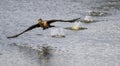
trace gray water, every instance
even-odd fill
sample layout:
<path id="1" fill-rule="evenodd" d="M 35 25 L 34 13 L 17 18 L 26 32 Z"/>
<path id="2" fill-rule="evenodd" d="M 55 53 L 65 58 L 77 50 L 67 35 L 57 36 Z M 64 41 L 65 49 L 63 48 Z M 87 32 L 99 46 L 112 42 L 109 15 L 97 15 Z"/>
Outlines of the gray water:
<path id="1" fill-rule="evenodd" d="M 0 66 L 120 66 L 120 1 L 118 0 L 0 0 Z M 88 28 L 89 29 L 77 31 L 65 30 L 65 38 L 55 38 L 51 37 L 50 32 L 52 28 L 43 31 L 40 27 L 31 31 L 27 32 L 20 36 L 16 38 L 12 39 L 8 39 L 5 37 L 9 36 L 14 35 L 24 30 L 28 27 L 34 24 L 36 24 L 37 20 L 37 19 L 41 18 L 46 20 L 53 19 L 71 19 L 81 17 L 82 20 L 90 11 L 100 11 L 107 14 L 103 16 L 93 16 L 93 19 L 97 21 L 96 22 L 90 23 L 80 23 L 80 26 Z M 43 59 L 39 58 L 39 47 L 45 45 L 52 47 L 53 51 L 52 49 L 50 53 L 49 59 Z M 61 23 L 57 22 L 59 23 L 54 23 L 55 26 L 58 26 L 62 28 L 72 26 L 72 23 Z"/>

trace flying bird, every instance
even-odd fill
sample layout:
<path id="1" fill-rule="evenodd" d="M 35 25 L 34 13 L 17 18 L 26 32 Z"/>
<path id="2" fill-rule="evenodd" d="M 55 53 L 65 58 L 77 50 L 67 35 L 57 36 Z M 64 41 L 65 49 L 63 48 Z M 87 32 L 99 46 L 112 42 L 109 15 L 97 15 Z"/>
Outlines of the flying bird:
<path id="1" fill-rule="evenodd" d="M 79 19 L 81 18 L 78 18 L 70 20 L 54 20 L 56 19 L 50 20 L 43 20 L 40 18 L 39 20 L 38 18 L 38 23 L 31 26 L 27 28 L 27 29 L 20 33 L 13 36 L 6 37 L 9 38 L 15 38 L 19 36 L 28 31 L 32 30 L 32 29 L 40 27 L 44 29 L 43 30 L 53 27 L 56 27 L 53 25 L 51 25 L 51 23 L 58 22 L 71 22 L 69 23 L 74 22 Z"/>

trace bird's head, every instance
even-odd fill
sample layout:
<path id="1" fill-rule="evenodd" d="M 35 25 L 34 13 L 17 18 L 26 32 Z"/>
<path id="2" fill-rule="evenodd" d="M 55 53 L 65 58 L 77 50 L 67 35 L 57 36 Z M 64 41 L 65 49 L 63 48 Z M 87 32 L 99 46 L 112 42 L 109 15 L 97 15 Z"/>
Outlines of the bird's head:
<path id="1" fill-rule="evenodd" d="M 39 20 L 38 18 L 38 22 L 41 23 L 42 21 L 41 17 Z"/>

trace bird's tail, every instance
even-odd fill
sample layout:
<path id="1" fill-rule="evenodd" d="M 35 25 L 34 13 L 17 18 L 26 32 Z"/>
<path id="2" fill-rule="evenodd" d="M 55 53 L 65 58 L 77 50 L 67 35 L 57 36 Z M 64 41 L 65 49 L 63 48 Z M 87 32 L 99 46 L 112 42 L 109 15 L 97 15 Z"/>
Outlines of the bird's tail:
<path id="1" fill-rule="evenodd" d="M 21 35 L 26 32 L 38 27 L 40 27 L 40 25 L 38 24 L 36 24 L 29 27 L 29 28 L 20 33 L 16 35 L 7 37 L 8 38 L 15 38 Z"/>

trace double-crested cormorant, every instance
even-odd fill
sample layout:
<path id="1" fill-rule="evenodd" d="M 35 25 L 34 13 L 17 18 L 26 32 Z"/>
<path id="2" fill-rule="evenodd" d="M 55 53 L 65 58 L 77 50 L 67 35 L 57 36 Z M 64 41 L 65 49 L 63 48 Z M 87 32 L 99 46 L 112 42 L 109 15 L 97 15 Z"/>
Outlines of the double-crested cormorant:
<path id="1" fill-rule="evenodd" d="M 51 23 L 58 22 L 73 22 L 81 18 L 78 18 L 70 20 L 43 20 L 40 18 L 39 20 L 38 18 L 38 23 L 31 26 L 29 28 L 22 32 L 16 35 L 8 37 L 6 38 L 15 38 L 28 31 L 32 30 L 32 29 L 40 27 L 44 29 L 43 30 L 53 27 L 56 27 L 54 25 L 50 25 Z"/>

